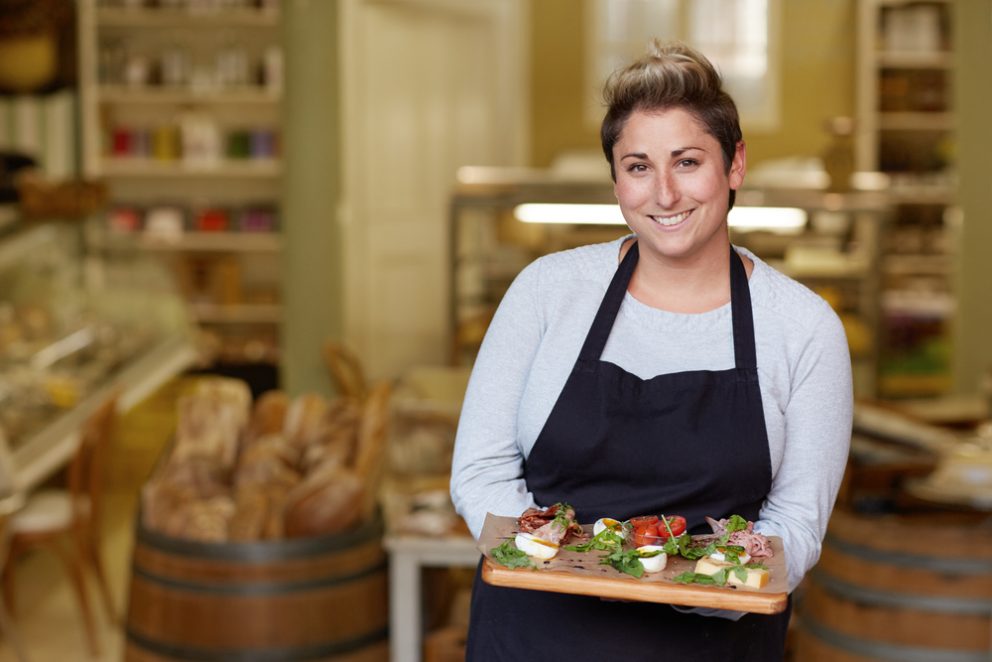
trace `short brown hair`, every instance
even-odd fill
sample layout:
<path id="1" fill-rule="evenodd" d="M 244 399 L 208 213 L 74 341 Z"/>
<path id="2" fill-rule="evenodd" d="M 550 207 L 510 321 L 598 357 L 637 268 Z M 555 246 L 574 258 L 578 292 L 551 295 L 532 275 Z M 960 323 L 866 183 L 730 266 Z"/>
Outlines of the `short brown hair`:
<path id="1" fill-rule="evenodd" d="M 613 149 L 628 118 L 635 111 L 657 111 L 681 107 L 694 116 L 700 123 L 720 144 L 728 173 L 738 144 L 742 139 L 738 112 L 732 97 L 723 89 L 721 77 L 710 61 L 699 52 L 682 43 L 663 44 L 656 39 L 649 43 L 647 54 L 629 65 L 614 72 L 605 83 L 603 94 L 607 111 L 602 123 L 600 132 L 603 151 L 610 165 L 611 177 L 616 180 Z M 731 191 L 731 207 L 735 197 Z"/>

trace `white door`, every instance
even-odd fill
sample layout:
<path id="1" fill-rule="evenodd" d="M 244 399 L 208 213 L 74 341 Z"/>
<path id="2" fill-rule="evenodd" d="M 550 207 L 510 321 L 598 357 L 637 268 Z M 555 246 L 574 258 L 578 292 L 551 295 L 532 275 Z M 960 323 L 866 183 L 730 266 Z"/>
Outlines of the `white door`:
<path id="1" fill-rule="evenodd" d="M 341 16 L 344 183 L 342 217 L 346 253 L 346 335 L 374 377 L 395 375 L 412 365 L 444 362 L 448 355 L 448 204 L 457 168 L 463 165 L 512 165 L 521 163 L 525 145 L 525 44 L 519 0 L 346 0 Z"/>

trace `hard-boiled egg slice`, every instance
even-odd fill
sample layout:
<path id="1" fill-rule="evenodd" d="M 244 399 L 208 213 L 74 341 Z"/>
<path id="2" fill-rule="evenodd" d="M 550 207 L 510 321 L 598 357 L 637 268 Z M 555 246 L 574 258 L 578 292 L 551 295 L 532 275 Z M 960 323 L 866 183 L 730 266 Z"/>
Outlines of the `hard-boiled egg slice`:
<path id="1" fill-rule="evenodd" d="M 729 562 L 724 553 L 718 550 L 710 555 L 710 558 L 716 561 L 723 562 Z M 751 560 L 751 556 L 745 552 L 738 553 L 738 561 L 741 566 L 747 563 Z"/>
<path id="2" fill-rule="evenodd" d="M 667 555 L 663 550 L 663 546 L 653 545 L 647 545 L 636 548 L 645 571 L 648 573 L 654 573 L 665 569 L 667 562 Z"/>
<path id="3" fill-rule="evenodd" d="M 622 522 L 611 518 L 600 518 L 593 524 L 593 536 L 597 535 L 605 529 L 608 529 L 620 536 L 622 539 L 624 536 L 624 531 Z"/>
<path id="4" fill-rule="evenodd" d="M 554 557 L 559 551 L 559 545 L 536 537 L 529 533 L 521 532 L 516 535 L 515 541 L 516 547 L 531 557 L 542 560 L 548 560 Z"/>

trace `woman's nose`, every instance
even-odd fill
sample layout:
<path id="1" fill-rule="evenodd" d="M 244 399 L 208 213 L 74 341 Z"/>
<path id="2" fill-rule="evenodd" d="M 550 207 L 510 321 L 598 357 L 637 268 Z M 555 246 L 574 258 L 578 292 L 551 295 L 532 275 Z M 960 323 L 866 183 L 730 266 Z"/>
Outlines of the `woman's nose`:
<path id="1" fill-rule="evenodd" d="M 680 198 L 677 183 L 670 173 L 664 172 L 659 172 L 655 181 L 655 202 L 664 209 L 669 209 L 673 208 Z"/>

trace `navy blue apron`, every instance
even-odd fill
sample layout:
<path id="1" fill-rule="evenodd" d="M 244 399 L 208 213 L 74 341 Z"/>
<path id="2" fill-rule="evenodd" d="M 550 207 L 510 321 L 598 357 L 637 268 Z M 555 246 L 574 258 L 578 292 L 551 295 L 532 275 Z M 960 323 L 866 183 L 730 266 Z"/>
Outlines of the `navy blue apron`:
<path id="1" fill-rule="evenodd" d="M 735 513 L 754 521 L 771 486 L 771 464 L 757 372 L 750 293 L 742 260 L 730 248 L 731 298 L 735 368 L 718 371 L 699 370 L 660 375 L 644 380 L 600 359 L 638 260 L 636 241 L 617 269 L 571 373 L 524 466 L 524 477 L 537 503 L 545 507 L 561 500 L 574 506 L 579 522 L 588 523 L 605 516 L 624 520 L 637 515 L 680 514 L 686 517 L 691 533 L 709 533 L 704 517 L 723 518 Z M 632 660 L 682 659 L 695 661 L 723 660 L 769 662 L 782 659 L 789 612 L 773 616 L 749 614 L 737 621 L 682 613 L 668 605 L 605 601 L 598 598 L 489 586 L 476 574 L 471 605 L 467 660 L 498 660 L 628 659 Z"/>

